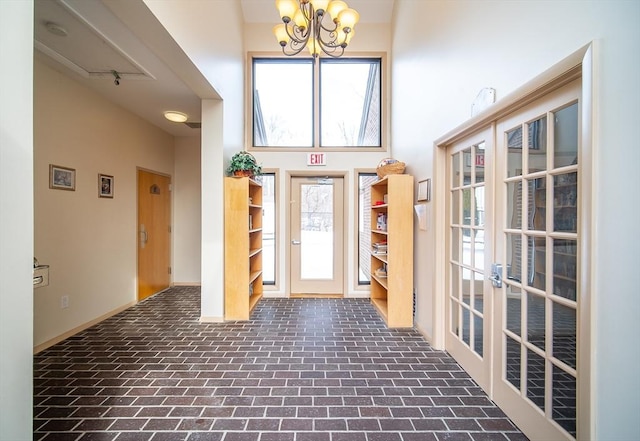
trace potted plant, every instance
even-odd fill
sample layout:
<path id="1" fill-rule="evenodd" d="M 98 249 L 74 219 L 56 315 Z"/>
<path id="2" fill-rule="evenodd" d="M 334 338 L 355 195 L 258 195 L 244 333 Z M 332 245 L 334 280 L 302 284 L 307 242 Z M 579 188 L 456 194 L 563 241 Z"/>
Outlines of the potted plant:
<path id="1" fill-rule="evenodd" d="M 252 178 L 262 174 L 262 168 L 257 162 L 255 158 L 251 153 L 245 151 L 241 151 L 234 154 L 226 171 L 228 175 L 235 176 L 247 176 Z"/>

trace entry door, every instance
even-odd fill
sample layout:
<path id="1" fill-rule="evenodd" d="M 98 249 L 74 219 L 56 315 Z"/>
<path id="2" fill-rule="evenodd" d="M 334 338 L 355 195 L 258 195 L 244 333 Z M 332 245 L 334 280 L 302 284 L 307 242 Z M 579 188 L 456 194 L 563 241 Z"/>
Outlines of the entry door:
<path id="1" fill-rule="evenodd" d="M 138 169 L 138 300 L 142 300 L 169 287 L 171 275 L 170 260 L 171 214 L 170 177 Z"/>
<path id="2" fill-rule="evenodd" d="M 448 285 L 446 311 L 446 348 L 485 391 L 490 389 L 490 376 L 491 348 L 490 339 L 492 308 L 491 290 L 486 271 L 490 266 L 492 251 L 492 233 L 490 229 L 493 204 L 492 193 L 491 167 L 493 131 L 489 129 L 456 143 L 449 151 L 448 161 L 449 179 L 449 244 Z"/>
<path id="3" fill-rule="evenodd" d="M 499 122 L 496 131 L 496 263 L 500 265 L 493 290 L 496 303 L 494 330 L 495 359 L 493 373 L 494 390 L 493 399 L 532 440 L 571 440 L 577 437 L 577 408 L 588 404 L 588 400 L 577 402 L 578 380 L 581 370 L 576 357 L 580 343 L 576 326 L 581 297 L 579 284 L 580 236 L 579 200 L 580 152 L 580 81 L 576 80 Z M 588 351 L 588 344 L 581 347 Z"/>
<path id="4" fill-rule="evenodd" d="M 343 201 L 343 177 L 326 178 L 312 177 L 293 177 L 291 181 L 291 200 L 290 223 L 291 240 L 290 247 L 290 268 L 291 294 L 343 294 L 343 276 L 344 272 L 343 239 L 344 210 Z"/>

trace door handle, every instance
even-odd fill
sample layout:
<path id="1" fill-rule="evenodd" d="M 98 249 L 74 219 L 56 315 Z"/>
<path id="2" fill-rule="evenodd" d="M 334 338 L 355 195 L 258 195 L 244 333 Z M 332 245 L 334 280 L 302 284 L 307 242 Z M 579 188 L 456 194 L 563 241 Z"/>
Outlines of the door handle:
<path id="1" fill-rule="evenodd" d="M 491 273 L 488 279 L 492 282 L 493 287 L 497 288 L 501 288 L 502 286 L 502 266 L 501 264 L 493 263 L 491 266 Z"/>
<path id="2" fill-rule="evenodd" d="M 141 224 L 140 233 L 139 231 L 140 237 L 140 247 L 143 248 L 144 248 L 148 241 L 148 235 L 144 225 L 145 224 Z"/>
<path id="3" fill-rule="evenodd" d="M 300 245 L 301 243 L 301 241 L 299 240 L 293 240 L 291 241 L 292 245 Z"/>

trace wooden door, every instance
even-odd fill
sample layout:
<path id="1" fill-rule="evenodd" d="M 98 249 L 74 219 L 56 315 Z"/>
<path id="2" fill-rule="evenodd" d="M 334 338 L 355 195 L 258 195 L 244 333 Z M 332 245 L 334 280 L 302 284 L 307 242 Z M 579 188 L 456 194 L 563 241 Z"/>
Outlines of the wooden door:
<path id="1" fill-rule="evenodd" d="M 171 276 L 170 258 L 171 214 L 170 177 L 142 170 L 138 170 L 138 274 L 138 300 L 140 301 L 169 287 Z"/>

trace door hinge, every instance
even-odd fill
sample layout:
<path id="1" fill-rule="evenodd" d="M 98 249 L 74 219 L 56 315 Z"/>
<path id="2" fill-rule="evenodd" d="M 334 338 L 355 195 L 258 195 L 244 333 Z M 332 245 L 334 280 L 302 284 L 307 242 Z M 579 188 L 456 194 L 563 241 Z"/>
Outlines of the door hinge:
<path id="1" fill-rule="evenodd" d="M 168 268 L 168 274 L 171 275 L 172 274 L 172 270 L 170 266 Z"/>
<path id="2" fill-rule="evenodd" d="M 171 233 L 172 233 L 172 227 L 170 224 L 168 227 L 168 232 Z"/>

